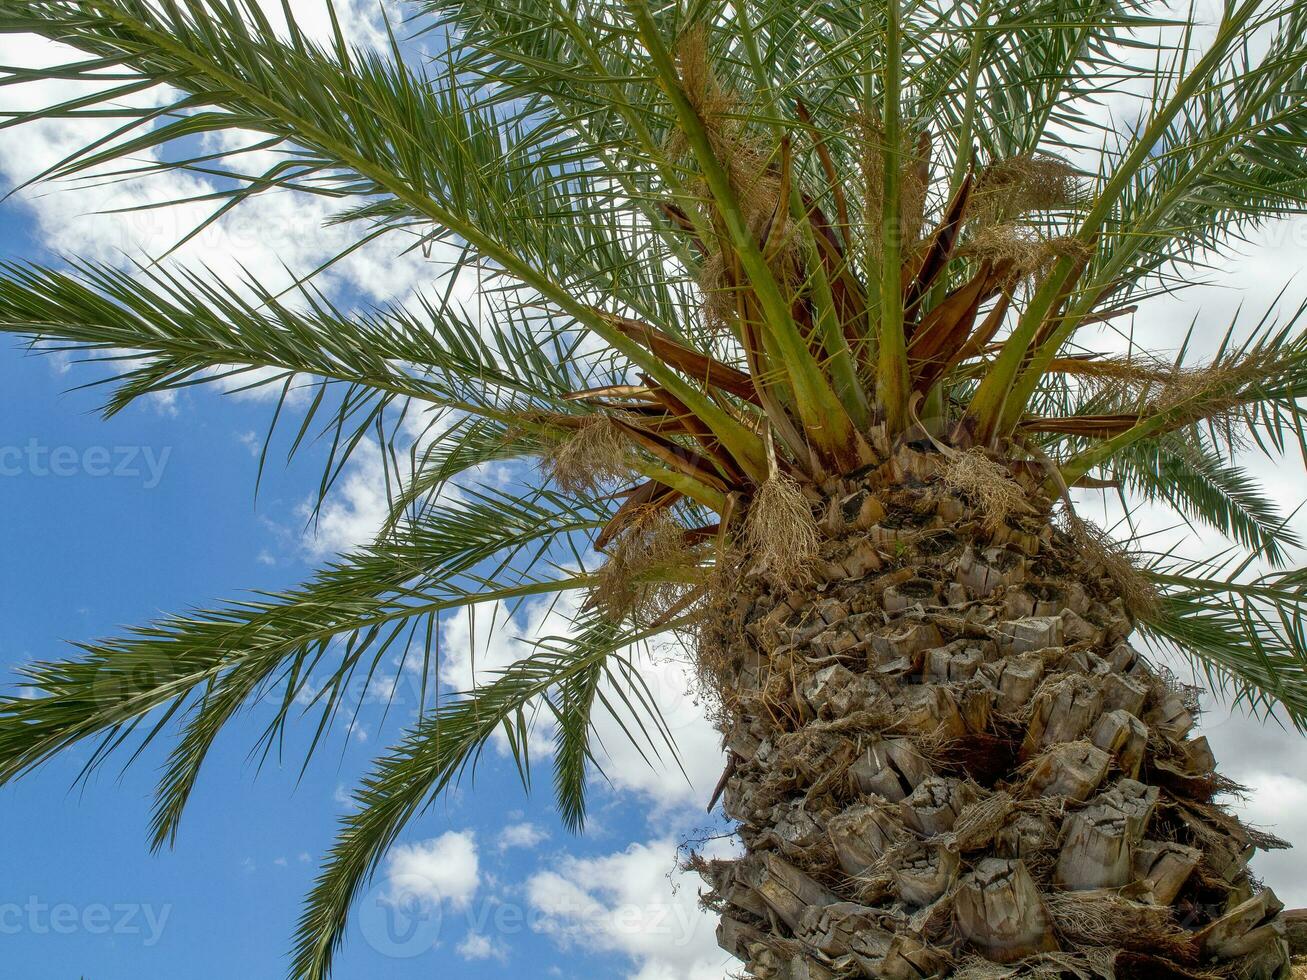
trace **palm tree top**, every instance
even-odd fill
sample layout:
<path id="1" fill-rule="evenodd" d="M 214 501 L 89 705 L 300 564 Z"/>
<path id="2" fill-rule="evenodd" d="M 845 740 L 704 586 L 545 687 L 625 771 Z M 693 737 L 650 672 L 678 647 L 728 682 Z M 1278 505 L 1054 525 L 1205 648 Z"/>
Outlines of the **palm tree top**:
<path id="1" fill-rule="evenodd" d="M 1275 504 L 1239 465 L 1243 452 L 1301 450 L 1307 353 L 1301 308 L 1213 338 L 1177 335 L 1166 349 L 1097 349 L 1107 326 L 1201 278 L 1203 265 L 1261 223 L 1303 211 L 1307 176 L 1307 4 L 1259 0 L 1225 3 L 1205 25 L 1149 3 L 1073 0 L 870 3 L 422 0 L 384 51 L 356 46 L 339 31 L 325 44 L 271 23 L 255 0 L 0 0 L 0 31 L 37 34 L 68 46 L 64 64 L 7 72 L 5 85 L 52 77 L 88 83 L 86 94 L 5 120 L 113 118 L 120 126 L 33 179 L 95 180 L 173 171 L 217 178 L 208 224 L 259 193 L 314 194 L 335 204 L 334 222 L 403 250 L 439 245 L 456 257 L 419 300 L 358 311 L 339 309 L 304 280 L 285 293 L 164 262 L 128 271 L 84 260 L 0 267 L 0 327 L 43 349 L 75 349 L 116 366 L 108 414 L 146 395 L 222 380 L 281 388 L 275 423 L 332 446 L 320 494 L 374 432 L 394 451 L 401 418 L 420 417 L 425 428 L 381 534 L 295 589 L 189 612 L 24 670 L 33 697 L 0 697 L 0 781 L 16 778 L 77 741 L 98 740 L 93 766 L 119 745 L 179 729 L 155 802 L 153 845 L 170 844 L 210 744 L 241 707 L 260 697 L 280 706 L 259 744 L 272 745 L 293 717 L 311 670 L 329 673 L 312 709 L 330 719 L 349 677 L 369 674 L 389 650 L 427 659 L 423 636 L 440 613 L 481 602 L 585 592 L 572 636 L 551 638 L 486 684 L 426 711 L 362 784 L 300 922 L 293 975 L 325 976 L 355 895 L 406 823 L 453 781 L 503 728 L 525 773 L 533 717 L 555 722 L 554 783 L 565 821 L 582 825 L 593 715 L 610 712 L 648 752 L 675 751 L 629 650 L 692 624 L 728 568 L 777 584 L 814 575 L 821 545 L 814 515 L 847 479 L 894 470 L 905 447 L 942 455 L 950 483 L 974 497 L 994 528 L 1017 508 L 1064 509 L 1068 528 L 1120 571 L 1137 625 L 1154 644 L 1177 647 L 1231 697 L 1307 727 L 1306 579 L 1286 564 L 1298 542 Z M 1232 541 L 1224 556 L 1196 563 L 1109 547 L 1068 508 L 1074 487 L 1105 488 L 1168 507 Z M 479 485 L 478 468 L 492 461 L 529 461 L 515 490 Z M 396 36 L 439 26 L 440 54 L 419 61 Z M 141 90 L 165 92 L 162 104 L 132 108 Z"/>

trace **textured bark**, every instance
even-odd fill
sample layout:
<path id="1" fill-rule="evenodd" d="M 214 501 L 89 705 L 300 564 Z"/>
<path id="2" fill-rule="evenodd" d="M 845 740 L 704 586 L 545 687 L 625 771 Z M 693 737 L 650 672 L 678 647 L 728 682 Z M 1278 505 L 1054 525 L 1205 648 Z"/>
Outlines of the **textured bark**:
<path id="1" fill-rule="evenodd" d="M 789 591 L 745 576 L 739 589 L 723 597 L 701 636 L 702 673 L 722 698 L 718 721 L 733 762 L 723 782 L 722 808 L 739 826 L 746 857 L 698 864 L 711 888 L 704 900 L 723 916 L 718 939 L 757 977 L 1077 977 L 1081 978 L 1228 977 L 1274 980 L 1290 976 L 1281 905 L 1247 873 L 1253 850 L 1285 845 L 1244 827 L 1219 804 L 1222 781 L 1205 739 L 1189 737 L 1197 718 L 1194 694 L 1153 669 L 1128 642 L 1133 629 L 1119 567 L 1078 549 L 1050 520 L 1034 475 L 1019 474 L 1031 511 L 995 527 L 943 484 L 941 456 L 906 448 L 859 480 L 832 481 L 811 499 L 825 538 L 816 582 Z"/>

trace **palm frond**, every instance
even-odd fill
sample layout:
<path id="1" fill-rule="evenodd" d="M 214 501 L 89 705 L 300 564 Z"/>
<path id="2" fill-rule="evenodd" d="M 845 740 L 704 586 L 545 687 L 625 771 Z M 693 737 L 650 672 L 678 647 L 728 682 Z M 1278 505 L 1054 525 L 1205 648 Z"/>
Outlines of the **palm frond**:
<path id="1" fill-rule="evenodd" d="M 1275 565 L 1282 565 L 1290 558 L 1290 550 L 1302 547 L 1301 539 L 1287 524 L 1289 517 L 1269 498 L 1251 475 L 1223 458 L 1199 431 L 1187 437 L 1177 433 L 1137 443 L 1115 456 L 1104 470 L 1108 478 L 1122 483 L 1127 490 L 1141 500 L 1167 505 L 1187 518 L 1198 520 Z"/>
<path id="2" fill-rule="evenodd" d="M 531 655 L 502 670 L 495 679 L 458 698 L 450 698 L 425 716 L 377 765 L 355 793 L 356 811 L 346 816 L 300 921 L 291 973 L 295 977 L 326 976 L 343 936 L 348 913 L 354 899 L 406 822 L 475 763 L 496 731 L 503 731 L 520 772 L 529 772 L 530 739 L 534 716 L 541 710 L 558 721 L 564 750 L 558 758 L 557 786 L 567 792 L 563 807 L 578 820 L 583 808 L 584 783 L 575 767 L 588 752 L 584 734 L 596 720 L 579 712 L 580 707 L 596 699 L 605 680 L 628 692 L 620 705 L 604 700 L 633 741 L 646 743 L 653 750 L 670 747 L 655 706 L 638 673 L 617 651 L 648 638 L 649 631 L 629 631 L 603 622 L 590 624 L 573 639 L 542 643 Z"/>
<path id="3" fill-rule="evenodd" d="M 1141 623 L 1146 638 L 1191 660 L 1213 690 L 1226 694 L 1232 702 L 1266 715 L 1278 704 L 1299 731 L 1307 731 L 1307 580 L 1299 570 L 1260 577 L 1248 577 L 1248 562 L 1238 562 L 1223 570 L 1206 561 L 1169 569 L 1153 569 L 1148 576 L 1161 593 L 1159 608 Z"/>
<path id="4" fill-rule="evenodd" d="M 539 409 L 567 410 L 563 395 L 577 383 L 565 336 L 559 357 L 549 357 L 552 327 L 496 322 L 487 331 L 451 305 L 420 297 L 416 312 L 398 305 L 355 316 L 346 315 L 322 297 L 303 289 L 297 309 L 249 275 L 238 288 L 209 275 L 158 267 L 132 274 L 104 265 L 74 264 L 69 271 L 9 264 L 0 267 L 0 330 L 16 334 L 38 346 L 79 353 L 128 366 L 112 381 L 117 388 L 104 410 L 110 416 L 142 396 L 218 381 L 249 387 L 280 384 L 299 374 L 368 390 L 376 397 L 409 399 L 499 419 Z"/>
<path id="5" fill-rule="evenodd" d="M 424 514 L 420 522 L 398 528 L 365 551 L 340 559 L 303 587 L 169 619 L 117 639 L 83 645 L 80 659 L 30 665 L 22 671 L 30 696 L 0 699 L 0 782 L 11 780 L 73 744 L 92 737 L 102 740 L 89 765 L 93 769 L 158 708 L 171 718 L 196 696 L 162 780 L 156 806 L 154 840 L 156 847 L 174 838 L 181 812 L 213 738 L 235 712 L 255 699 L 274 693 L 279 707 L 263 738 L 270 745 L 288 721 L 297 698 L 308 694 L 308 706 L 321 712 L 322 726 L 340 709 L 348 682 L 360 668 L 368 676 L 391 647 L 408 648 L 407 636 L 423 637 L 440 613 L 496 598 L 508 600 L 584 588 L 591 580 L 583 574 L 544 580 L 508 571 L 518 556 L 534 546 L 543 552 L 572 534 L 580 534 L 604 524 L 604 513 L 542 491 L 528 497 L 484 490 L 466 504 Z M 312 670 L 327 670 L 318 691 L 309 690 Z M 147 743 L 161 731 L 157 724 L 144 738 Z M 422 645 L 416 654 L 425 660 L 432 652 Z"/>

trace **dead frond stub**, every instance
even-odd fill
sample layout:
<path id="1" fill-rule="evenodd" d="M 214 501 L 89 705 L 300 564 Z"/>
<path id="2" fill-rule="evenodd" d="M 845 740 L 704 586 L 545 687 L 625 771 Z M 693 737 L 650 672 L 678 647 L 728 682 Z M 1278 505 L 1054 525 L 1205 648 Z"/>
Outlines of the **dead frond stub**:
<path id="1" fill-rule="evenodd" d="M 945 486 L 969 499 L 981 512 L 988 528 L 993 529 L 1002 526 L 1011 515 L 1030 511 L 1024 492 L 1005 467 L 993 461 L 979 447 L 954 455 L 944 472 L 943 479 Z"/>
<path id="2" fill-rule="evenodd" d="M 820 542 L 817 526 L 809 504 L 797 482 L 783 474 L 778 474 L 765 481 L 755 494 L 746 516 L 744 527 L 745 546 L 754 563 L 754 570 L 777 585 L 790 586 L 810 581 L 813 574 L 812 565 L 817 556 Z"/>
<path id="3" fill-rule="evenodd" d="M 571 436 L 552 447 L 543 457 L 543 463 L 554 483 L 563 491 L 569 493 L 587 493 L 605 485 L 627 479 L 630 475 L 629 447 L 626 438 L 607 416 L 597 416 L 583 421 Z"/>

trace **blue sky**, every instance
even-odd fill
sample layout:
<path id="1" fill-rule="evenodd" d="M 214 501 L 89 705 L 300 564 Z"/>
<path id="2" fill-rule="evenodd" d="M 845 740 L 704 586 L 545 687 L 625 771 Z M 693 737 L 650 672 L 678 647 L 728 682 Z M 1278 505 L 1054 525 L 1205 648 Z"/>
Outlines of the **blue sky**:
<path id="1" fill-rule="evenodd" d="M 104 372 L 2 343 L 0 347 L 0 496 L 10 531 L 0 564 L 0 601 L 7 627 L 0 641 L 0 669 L 23 663 L 73 654 L 66 641 L 102 638 L 169 612 L 297 583 L 332 552 L 365 542 L 380 521 L 385 487 L 376 454 L 363 453 L 344 473 L 315 530 L 307 526 L 305 511 L 321 471 L 322 453 L 312 449 L 288 468 L 274 452 L 255 505 L 257 452 L 273 408 L 268 399 L 195 388 L 170 400 L 149 399 L 106 422 L 98 414 L 104 390 L 72 390 Z M 299 909 L 359 775 L 413 715 L 416 691 L 406 682 L 384 729 L 380 703 L 365 700 L 352 731 L 339 724 L 302 779 L 295 740 L 257 772 L 248 752 L 262 730 L 256 707 L 218 742 L 173 849 L 153 856 L 147 845 L 152 786 L 166 745 L 150 749 L 127 771 L 112 762 L 74 787 L 88 750 L 78 749 L 0 793 L 6 840 L 0 847 L 0 974 L 24 979 L 283 976 Z M 716 737 L 688 697 L 684 664 L 662 656 L 648 672 L 686 753 L 689 778 L 673 768 L 649 769 L 614 742 L 609 784 L 595 783 L 589 832 L 579 839 L 562 828 L 551 807 L 547 765 L 529 797 L 506 759 L 492 749 L 478 771 L 411 825 L 357 907 L 337 976 L 604 976 L 720 978 L 728 965 L 713 941 L 713 921 L 696 907 L 697 882 L 672 880 L 680 841 L 721 830 L 702 811 L 721 766 Z M 94 189 L 48 188 L 21 193 L 0 204 L 0 258 L 53 262 L 70 253 L 118 263 L 167 249 L 198 217 L 195 209 L 115 216 L 102 211 L 205 189 L 188 177 Z M 309 270 L 342 246 L 344 233 L 321 230 L 322 206 L 284 196 L 258 201 L 185 247 L 177 258 L 233 278 L 239 268 Z M 405 297 L 437 274 L 419 257 L 396 258 L 393 244 L 352 255 L 319 283 L 344 306 Z M 0 194 L 94 135 L 93 124 L 44 124 L 0 134 Z M 492 611 L 480 610 L 477 664 L 503 662 L 520 650 L 513 638 L 558 625 L 542 606 L 527 606 L 493 636 L 484 630 Z M 441 629 L 452 688 L 471 680 L 468 617 L 450 617 Z M 0 38 L 0 64 L 50 62 L 58 52 L 30 39 Z M 372 3 L 338 4 L 356 38 L 379 38 Z M 50 102 L 67 89 L 4 89 L 1 108 Z M 309 31 L 326 27 L 320 3 L 295 3 Z"/>
<path id="2" fill-rule="evenodd" d="M 64 641 L 102 637 L 187 606 L 292 585 L 335 550 L 365 541 L 379 519 L 383 493 L 379 466 L 365 454 L 346 471 L 314 534 L 303 511 L 320 472 L 313 451 L 287 468 L 275 453 L 255 505 L 256 450 L 272 410 L 267 399 L 199 390 L 138 405 L 107 422 L 97 416 L 102 392 L 69 390 L 98 374 L 0 342 L 0 506 L 10 528 L 0 559 L 0 668 L 71 653 Z M 126 772 L 111 764 L 77 788 L 81 749 L 0 793 L 0 953 L 4 975 L 20 978 L 271 978 L 283 975 L 299 906 L 348 801 L 348 789 L 413 710 L 411 690 L 383 730 L 377 703 L 364 704 L 354 731 L 340 727 L 301 780 L 295 743 L 256 773 L 247 753 L 261 729 L 257 708 L 220 741 L 190 806 L 175 850 L 151 856 L 146 846 L 151 792 L 160 757 L 151 749 Z M 480 771 L 413 824 L 359 906 L 339 965 L 339 977 L 497 976 L 720 980 L 731 966 L 715 947 L 712 919 L 696 909 L 697 881 L 672 876 L 679 841 L 721 831 L 702 811 L 722 764 L 714 735 L 690 698 L 683 663 L 665 655 L 648 672 L 682 746 L 689 774 L 647 767 L 612 743 L 611 785 L 596 784 L 590 832 L 580 839 L 565 832 L 550 808 L 547 770 L 527 797 L 506 760 L 492 751 Z M 106 216 L 105 208 L 181 196 L 201 188 L 189 178 L 167 177 L 100 190 L 65 188 L 26 192 L 0 204 L 0 258 L 56 261 L 57 254 L 84 254 L 107 261 L 158 253 L 194 223 L 195 211 Z M 309 270 L 340 246 L 342 232 L 321 230 L 322 205 L 284 197 L 259 200 L 183 249 L 178 258 L 232 277 L 241 266 Z M 1307 776 L 1298 739 L 1214 707 L 1204 723 L 1229 774 L 1253 787 L 1249 815 L 1291 839 L 1307 842 Z M 1222 274 L 1240 292 L 1211 288 L 1137 323 L 1164 347 L 1199 315 L 1200 339 L 1218 337 L 1240 297 L 1257 311 L 1307 259 L 1302 223 L 1270 230 Z M 345 305 L 403 297 L 432 277 L 431 265 L 375 246 L 340 264 L 321 285 Z M 0 194 L 95 133 L 82 125 L 39 125 L 0 134 Z M 1289 854 L 1256 865 L 1287 902 L 1307 905 L 1307 857 Z M 481 636 L 480 663 L 501 662 L 515 651 L 512 637 L 550 626 L 541 608 L 528 608 L 495 636 Z M 1289 511 L 1307 496 L 1300 467 L 1261 462 L 1258 470 Z M 441 631 L 454 681 L 469 672 L 468 622 L 455 616 Z M 0 64 L 48 62 L 55 52 L 20 39 L 0 38 Z M 347 29 L 362 40 L 380 35 L 370 2 L 340 3 Z M 1221 543 L 1183 529 L 1175 533 L 1181 552 L 1211 555 Z M 38 103 L 59 92 L 5 90 L 0 108 Z M 318 0 L 294 0 L 308 30 L 325 23 Z M 1145 529 L 1174 523 L 1140 508 L 1132 514 Z M 1112 524 L 1121 512 L 1097 504 L 1100 521 Z"/>
<path id="3" fill-rule="evenodd" d="M 311 457 L 289 467 L 270 465 L 256 507 L 253 490 L 257 462 L 249 435 L 267 427 L 268 405 L 209 392 L 184 395 L 171 405 L 139 405 L 106 422 L 99 417 L 100 392 L 68 390 L 96 373 L 6 346 L 0 351 L 1 507 L 10 518 L 0 580 L 6 624 L 0 659 L 5 666 L 72 653 L 63 640 L 97 638 L 170 611 L 251 589 L 286 587 L 309 573 L 317 547 L 304 536 L 303 505 L 318 474 Z M 297 786 L 299 755 L 269 760 L 256 778 L 247 754 L 259 730 L 253 717 L 237 724 L 210 761 L 174 851 L 150 855 L 147 846 L 150 792 L 160 753 L 151 751 L 124 773 L 113 763 L 73 789 L 85 751 L 78 750 L 0 793 L 6 840 L 0 851 L 0 933 L 7 976 L 27 978 L 272 977 L 281 975 L 299 907 L 345 805 L 341 798 L 379 746 L 379 706 L 365 706 L 355 733 L 339 732 Z M 640 944 L 603 936 L 608 908 L 665 920 L 666 938 L 703 951 L 711 930 L 692 907 L 693 883 L 676 899 L 664 880 L 675 860 L 673 842 L 695 831 L 692 806 L 659 809 L 650 793 L 617 793 L 598 787 L 592 832 L 582 839 L 568 834 L 552 814 L 545 771 L 538 792 L 528 798 L 509 766 L 492 754 L 488 765 L 409 828 L 405 861 L 385 868 L 377 886 L 361 904 L 340 965 L 339 976 L 430 976 L 449 969 L 461 976 L 617 976 L 641 968 L 642 958 L 623 951 Z M 7 258 L 39 258 L 29 210 L 13 202 L 0 206 L 0 252 Z M 580 916 L 595 916 L 594 937 L 567 941 Z M 671 774 L 651 774 L 656 784 L 667 778 L 673 797 L 691 799 L 681 779 Z M 401 911 L 385 917 L 393 881 L 400 882 Z M 449 876 L 450 865 L 467 864 L 470 845 L 477 870 Z M 655 894 L 620 894 L 640 879 Z M 408 918 L 435 890 L 440 903 Z M 348 522 L 356 516 L 347 502 L 338 513 Z"/>

